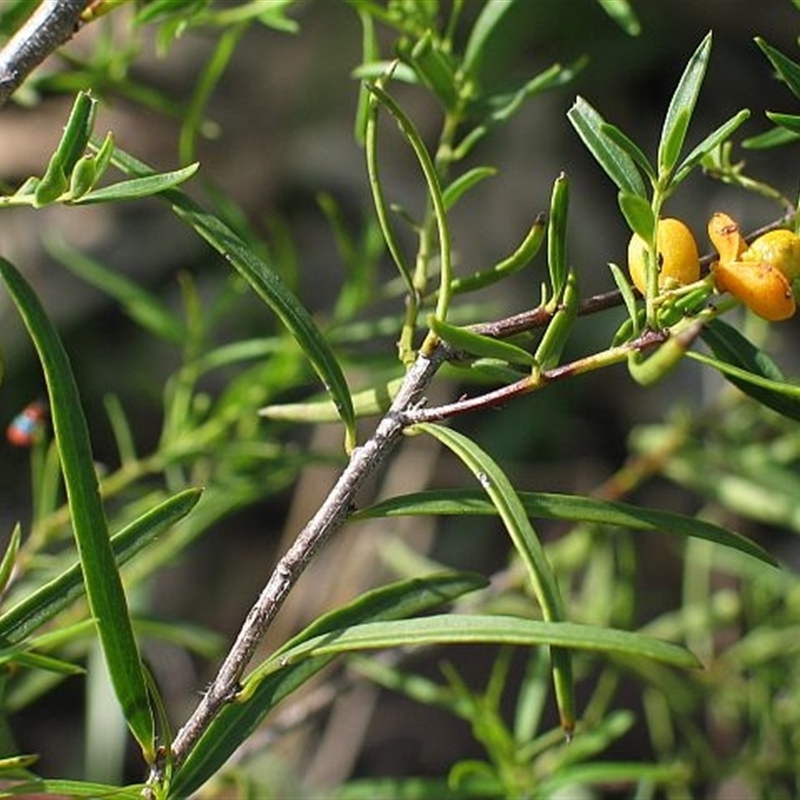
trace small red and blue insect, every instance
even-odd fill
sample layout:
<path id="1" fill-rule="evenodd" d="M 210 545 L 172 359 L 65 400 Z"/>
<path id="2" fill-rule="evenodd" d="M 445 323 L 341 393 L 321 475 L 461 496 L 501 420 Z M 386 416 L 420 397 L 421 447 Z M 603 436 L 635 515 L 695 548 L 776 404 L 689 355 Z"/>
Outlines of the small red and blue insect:
<path id="1" fill-rule="evenodd" d="M 13 445 L 19 447 L 30 447 L 41 431 L 48 414 L 48 406 L 46 402 L 39 400 L 30 403 L 15 417 L 9 425 L 6 432 L 8 441 Z"/>

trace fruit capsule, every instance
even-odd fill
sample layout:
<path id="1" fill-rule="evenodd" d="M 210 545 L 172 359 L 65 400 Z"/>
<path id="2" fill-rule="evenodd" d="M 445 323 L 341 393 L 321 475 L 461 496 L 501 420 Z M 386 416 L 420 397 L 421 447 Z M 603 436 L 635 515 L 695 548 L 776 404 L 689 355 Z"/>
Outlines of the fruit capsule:
<path id="1" fill-rule="evenodd" d="M 768 263 L 777 268 L 791 281 L 800 275 L 800 238 L 791 231 L 784 229 L 776 229 L 768 232 L 757 238 L 740 256 L 741 260 Z"/>
<path id="2" fill-rule="evenodd" d="M 721 292 L 727 291 L 741 301 L 756 314 L 769 321 L 780 321 L 790 318 L 795 313 L 796 305 L 790 281 L 800 273 L 800 239 L 788 230 L 771 231 L 755 240 L 749 247 L 741 234 L 738 224 L 725 214 L 717 213 L 712 216 L 708 226 L 709 237 L 719 254 L 719 260 L 711 266 L 716 287 Z"/>
<path id="3" fill-rule="evenodd" d="M 728 263 L 739 260 L 740 256 L 747 248 L 747 243 L 741 234 L 739 226 L 731 217 L 721 212 L 716 212 L 709 221 L 708 228 L 709 238 L 719 254 L 719 262 Z"/>
<path id="4" fill-rule="evenodd" d="M 658 288 L 668 288 L 685 285 L 697 281 L 700 276 L 699 256 L 696 242 L 689 228 L 682 221 L 672 218 L 663 218 L 658 221 L 657 234 L 658 266 Z M 630 275 L 635 286 L 642 294 L 646 293 L 646 266 L 647 245 L 640 235 L 634 233 L 629 241 L 628 250 L 628 262 Z"/>
<path id="5" fill-rule="evenodd" d="M 739 299 L 755 313 L 768 321 L 780 321 L 790 318 L 795 312 L 796 306 L 791 286 L 787 278 L 780 270 L 768 263 L 752 261 L 735 261 L 726 263 L 720 260 L 713 267 L 714 281 L 719 291 L 726 291 Z"/>

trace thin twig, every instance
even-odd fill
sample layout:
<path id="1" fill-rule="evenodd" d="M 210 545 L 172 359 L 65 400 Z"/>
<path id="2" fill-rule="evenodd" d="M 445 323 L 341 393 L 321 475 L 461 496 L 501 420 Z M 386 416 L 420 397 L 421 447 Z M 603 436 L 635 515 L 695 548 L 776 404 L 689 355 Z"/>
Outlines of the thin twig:
<path id="1" fill-rule="evenodd" d="M 436 422 L 480 410 L 486 410 L 499 407 L 511 400 L 538 390 L 551 383 L 625 361 L 631 353 L 645 351 L 665 341 L 671 334 L 665 329 L 660 331 L 646 331 L 638 338 L 626 343 L 532 375 L 527 375 L 519 380 L 478 396 L 462 398 L 454 402 L 436 407 L 411 407 L 399 415 L 404 427 L 427 422 Z"/>
<path id="2" fill-rule="evenodd" d="M 13 93 L 30 73 L 59 47 L 70 39 L 80 27 L 80 15 L 92 0 L 43 0 L 34 12 L 0 51 L 0 108 L 4 105 Z"/>

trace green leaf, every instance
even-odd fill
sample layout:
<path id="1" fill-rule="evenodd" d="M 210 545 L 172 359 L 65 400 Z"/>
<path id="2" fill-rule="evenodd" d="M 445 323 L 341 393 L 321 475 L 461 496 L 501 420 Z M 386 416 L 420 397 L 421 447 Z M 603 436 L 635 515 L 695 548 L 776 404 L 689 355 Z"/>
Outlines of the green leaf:
<path id="1" fill-rule="evenodd" d="M 656 224 L 656 220 L 650 204 L 644 197 L 637 195 L 632 195 L 621 191 L 618 195 L 618 204 L 631 230 L 639 235 L 644 242 L 652 241 Z"/>
<path id="2" fill-rule="evenodd" d="M 369 95 L 366 104 L 367 113 L 365 124 L 365 155 L 369 184 L 378 223 L 388 250 L 406 287 L 409 297 L 415 297 L 416 290 L 411 267 L 407 262 L 390 221 L 389 206 L 386 199 L 380 174 L 378 155 L 378 117 L 380 105 L 370 89 L 371 84 L 366 83 L 361 86 Z M 390 74 L 394 75 L 394 69 Z"/>
<path id="3" fill-rule="evenodd" d="M 21 781 L 12 785 L 3 785 L 3 796 L 29 798 L 37 796 L 46 797 L 54 797 L 85 798 L 93 800 L 100 798 L 113 798 L 113 800 L 140 800 L 145 786 L 141 784 L 124 787 L 97 783 L 72 780 L 56 779 L 37 779 Z"/>
<path id="4" fill-rule="evenodd" d="M 800 64 L 790 59 L 774 48 L 767 44 L 765 40 L 760 37 L 756 37 L 755 42 L 769 59 L 776 71 L 778 75 L 786 84 L 791 91 L 796 97 L 800 98 Z"/>
<path id="5" fill-rule="evenodd" d="M 186 340 L 186 332 L 183 323 L 155 296 L 123 275 L 110 269 L 69 246 L 63 239 L 47 235 L 45 242 L 48 252 L 76 275 L 118 301 L 127 314 L 145 329 L 159 338 L 177 344 L 183 344 Z"/>
<path id="6" fill-rule="evenodd" d="M 641 30 L 641 25 L 636 15 L 627 0 L 598 0 L 598 2 L 611 19 L 615 21 L 628 35 L 635 36 L 639 34 Z"/>
<path id="7" fill-rule="evenodd" d="M 548 645 L 552 647 L 576 649 L 650 659 L 675 667 L 692 669 L 702 666 L 696 657 L 683 647 L 629 631 L 565 622 L 543 621 L 504 615 L 439 614 L 410 619 L 365 623 L 315 636 L 285 649 L 271 663 L 273 669 L 293 665 L 302 659 L 367 650 L 443 644 L 483 644 L 488 643 L 522 646 Z"/>
<path id="8" fill-rule="evenodd" d="M 474 113 L 483 117 L 484 122 L 472 128 L 454 148 L 454 161 L 465 158 L 474 147 L 489 131 L 510 119 L 528 99 L 550 89 L 562 86 L 571 81 L 586 63 L 585 57 L 564 68 L 561 64 L 553 64 L 511 92 L 504 92 L 490 96 L 487 101 L 479 104 Z"/>
<path id="9" fill-rule="evenodd" d="M 616 285 L 622 297 L 628 316 L 613 342 L 614 347 L 631 337 L 639 334 L 640 326 L 639 311 L 635 294 L 632 285 L 627 276 L 620 267 L 613 263 L 609 263 L 609 268 Z"/>
<path id="10" fill-rule="evenodd" d="M 335 406 L 330 400 L 324 399 L 300 403 L 272 404 L 259 409 L 259 415 L 269 419 L 306 423 L 331 423 L 339 419 Z M 352 397 L 356 418 L 378 415 L 388 410 L 404 379 L 398 378 L 355 392 Z"/>
<path id="11" fill-rule="evenodd" d="M 254 670 L 245 681 L 242 698 L 237 702 L 226 705 L 214 719 L 178 770 L 170 786 L 170 797 L 181 798 L 189 796 L 218 771 L 236 749 L 256 728 L 271 709 L 328 664 L 335 656 L 329 655 L 307 660 L 276 671 L 272 660 Z M 273 658 L 279 658 L 279 653 L 286 648 L 299 646 L 310 637 L 329 637 L 337 630 L 367 622 L 394 620 L 423 613 L 485 586 L 487 581 L 479 576 L 462 573 L 446 573 L 394 583 L 368 592 L 344 607 L 323 616 L 285 645 Z"/>
<path id="12" fill-rule="evenodd" d="M 557 366 L 561 359 L 562 354 L 573 328 L 579 309 L 580 298 L 577 285 L 577 278 L 574 270 L 569 270 L 564 289 L 555 313 L 541 337 L 534 356 L 535 362 L 534 372 L 551 369 Z"/>
<path id="13" fill-rule="evenodd" d="M 164 192 L 168 189 L 175 187 L 186 181 L 197 171 L 200 164 L 196 162 L 178 170 L 146 176 L 116 183 L 88 192 L 72 202 L 79 205 L 84 205 L 105 202 L 120 201 L 144 198 Z"/>
<path id="14" fill-rule="evenodd" d="M 603 500 L 575 495 L 552 493 L 519 492 L 518 496 L 527 514 L 532 517 L 572 522 L 581 522 L 622 527 L 628 530 L 647 532 L 664 532 L 680 536 L 699 538 L 736 550 L 773 566 L 777 563 L 773 557 L 757 544 L 735 532 L 699 518 L 656 509 L 638 507 L 627 503 Z M 358 510 L 351 516 L 351 520 L 410 515 L 435 515 L 496 514 L 497 510 L 481 491 L 460 490 L 433 490 L 394 497 Z"/>
<path id="15" fill-rule="evenodd" d="M 178 142 L 179 159 L 181 163 L 189 163 L 195 160 L 195 144 L 202 128 L 204 112 L 212 93 L 219 83 L 230 60 L 235 52 L 242 36 L 249 28 L 245 21 L 237 24 L 231 23 L 218 38 L 211 54 L 205 58 L 204 66 L 194 82 L 194 89 L 184 112 Z"/>
<path id="16" fill-rule="evenodd" d="M 638 145 L 619 128 L 607 122 L 603 122 L 600 127 L 602 134 L 619 146 L 631 159 L 646 177 L 647 176 L 653 184 L 657 179 L 656 171 L 645 154 Z"/>
<path id="17" fill-rule="evenodd" d="M 787 383 L 781 371 L 768 355 L 757 347 L 733 327 L 721 320 L 717 319 L 706 325 L 702 335 L 704 340 L 721 363 L 708 362 L 717 368 L 729 381 L 743 392 L 769 408 L 791 419 L 800 420 L 800 387 Z"/>
<path id="18" fill-rule="evenodd" d="M 797 141 L 800 137 L 800 133 L 794 133 L 784 128 L 778 127 L 753 136 L 746 139 L 741 142 L 742 147 L 746 149 L 764 149 L 783 145 Z M 767 112 L 768 117 L 771 112 Z"/>
<path id="19" fill-rule="evenodd" d="M 16 564 L 16 560 L 20 545 L 22 533 L 20 524 L 17 522 L 12 531 L 6 549 L 0 562 L 0 592 L 5 592 L 8 583 Z"/>
<path id="20" fill-rule="evenodd" d="M 39 670 L 65 676 L 79 675 L 86 672 L 82 667 L 67 661 L 33 652 L 19 652 L 15 654 L 10 652 L 7 657 L 3 652 L 0 663 L 11 663 L 17 666 L 29 669 Z"/>
<path id="21" fill-rule="evenodd" d="M 445 209 L 449 211 L 455 204 L 461 196 L 479 182 L 488 177 L 491 177 L 497 174 L 497 169 L 492 167 L 475 167 L 468 170 L 450 183 L 442 193 L 443 202 Z"/>
<path id="22" fill-rule="evenodd" d="M 487 270 L 476 272 L 471 275 L 455 278 L 451 284 L 453 294 L 463 293 L 477 290 L 495 283 L 503 278 L 520 270 L 529 264 L 536 255 L 545 239 L 546 227 L 544 214 L 540 214 L 533 223 L 523 240 L 512 254 Z"/>
<path id="23" fill-rule="evenodd" d="M 150 764 L 155 757 L 154 724 L 143 667 L 132 628 L 125 594 L 110 542 L 85 420 L 79 394 L 66 352 L 54 327 L 34 292 L 21 275 L 8 261 L 0 258 L 0 275 L 27 328 L 39 355 L 48 391 L 51 418 L 56 442 L 60 456 L 74 533 L 82 567 L 88 602 L 94 618 L 114 689 L 129 727 L 142 748 L 146 760 Z"/>
<path id="24" fill-rule="evenodd" d="M 0 616 L 0 641 L 16 643 L 25 641 L 32 632 L 48 622 L 85 593 L 81 566 L 79 562 L 30 594 Z M 111 538 L 111 547 L 118 565 L 124 564 L 157 539 L 162 533 L 189 513 L 202 495 L 200 489 L 187 489 L 154 506 Z"/>
<path id="25" fill-rule="evenodd" d="M 561 770 L 555 771 L 540 783 L 542 793 L 552 797 L 563 796 L 566 791 L 578 796 L 583 796 L 576 787 L 593 785 L 599 787 L 610 785 L 641 785 L 652 789 L 659 785 L 684 784 L 691 779 L 691 774 L 686 764 L 676 763 L 610 762 L 572 764 Z"/>
<path id="26" fill-rule="evenodd" d="M 346 445 L 349 450 L 356 444 L 355 415 L 346 380 L 336 358 L 308 312 L 272 269 L 238 236 L 217 217 L 205 210 L 179 189 L 169 188 L 158 195 L 171 203 L 176 214 L 231 263 L 280 319 L 303 350 L 329 392 L 338 409 L 346 430 Z M 118 148 L 114 154 L 114 163 L 127 174 L 144 175 L 151 173 L 150 168 Z"/>
<path id="27" fill-rule="evenodd" d="M 659 179 L 671 174 L 680 154 L 691 117 L 693 113 L 709 60 L 712 42 L 712 35 L 710 31 L 704 38 L 688 62 L 669 104 L 662 129 L 658 151 Z"/>
<path id="28" fill-rule="evenodd" d="M 750 114 L 749 110 L 743 109 L 717 128 L 700 142 L 686 157 L 676 170 L 672 182 L 673 187 L 685 179 L 692 169 L 701 162 L 703 158 L 725 142 L 740 125 L 749 118 Z"/>
<path id="29" fill-rule="evenodd" d="M 421 83 L 429 89 L 434 96 L 438 97 L 445 109 L 451 111 L 455 109 L 459 101 L 457 86 L 452 58 L 446 53 L 442 51 L 441 44 L 434 39 L 432 32 L 429 28 L 413 45 L 409 47 L 402 39 L 398 47 L 401 57 L 412 66 L 419 77 Z"/>
<path id="30" fill-rule="evenodd" d="M 551 620 L 564 619 L 564 607 L 559 588 L 542 546 L 532 527 L 518 494 L 506 476 L 490 456 L 474 442 L 458 432 L 440 425 L 425 424 L 415 425 L 415 429 L 430 434 L 451 450 L 469 468 L 481 485 L 505 524 L 510 537 L 525 566 L 545 618 Z"/>
<path id="31" fill-rule="evenodd" d="M 451 297 L 452 265 L 451 240 L 447 216 L 437 171 L 421 137 L 411 121 L 391 96 L 378 84 L 370 84 L 368 88 L 375 98 L 394 118 L 416 157 L 426 182 L 428 193 L 436 222 L 439 242 L 440 277 L 435 316 L 440 320 L 446 319 Z"/>
<path id="32" fill-rule="evenodd" d="M 86 150 L 94 125 L 97 101 L 87 92 L 80 92 L 76 97 L 59 143 L 49 162 L 44 175 L 36 188 L 34 205 L 37 207 L 45 205 L 59 198 L 66 190 L 69 182 L 68 177 Z"/>
<path id="33" fill-rule="evenodd" d="M 483 6 L 470 32 L 464 52 L 461 67 L 465 76 L 474 80 L 477 76 L 488 41 L 495 32 L 503 17 L 513 4 L 514 0 L 488 0 Z"/>
<path id="34" fill-rule="evenodd" d="M 773 122 L 790 132 L 794 134 L 800 134 L 800 116 L 796 115 L 774 112 L 766 112 L 767 117 Z"/>
<path id="35" fill-rule="evenodd" d="M 89 154 L 79 159 L 72 171 L 69 181 L 69 195 L 72 200 L 80 198 L 90 191 L 97 178 L 97 168 L 94 155 Z"/>
<path id="36" fill-rule="evenodd" d="M 567 114 L 569 120 L 588 149 L 618 188 L 628 194 L 646 197 L 646 189 L 636 165 L 631 156 L 603 131 L 605 122 L 601 116 L 589 103 L 579 96 Z"/>
<path id="37" fill-rule="evenodd" d="M 513 544 L 523 563 L 545 620 L 558 621 L 564 619 L 565 609 L 557 581 L 548 561 L 543 547 L 532 526 L 516 491 L 507 477 L 491 457 L 474 442 L 464 435 L 443 426 L 425 423 L 414 427 L 431 435 L 453 452 L 474 475 L 496 508 Z M 554 650 L 552 654 L 553 677 L 562 726 L 569 734 L 574 726 L 574 687 L 569 652 Z"/>
<path id="38" fill-rule="evenodd" d="M 476 333 L 468 329 L 440 321 L 431 315 L 429 322 L 432 331 L 438 336 L 456 349 L 470 355 L 497 359 L 511 363 L 525 364 L 531 366 L 536 362 L 531 353 L 515 345 Z"/>
<path id="39" fill-rule="evenodd" d="M 566 250 L 568 209 L 569 201 L 569 182 L 567 176 L 562 172 L 555 181 L 552 187 L 547 237 L 548 246 L 547 251 L 547 258 L 552 297 L 552 304 L 551 311 L 561 300 L 561 296 L 567 281 L 568 268 Z"/>

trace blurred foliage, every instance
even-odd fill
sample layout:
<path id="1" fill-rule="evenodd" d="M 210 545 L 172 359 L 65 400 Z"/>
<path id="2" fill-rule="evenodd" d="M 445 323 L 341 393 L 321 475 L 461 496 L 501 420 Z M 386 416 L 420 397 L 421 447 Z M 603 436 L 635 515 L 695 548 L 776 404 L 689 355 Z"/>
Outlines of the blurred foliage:
<path id="1" fill-rule="evenodd" d="M 9 425 L 8 443 L 29 449 L 31 510 L 16 501 L 1 566 L 0 788 L 7 795 L 201 797 L 321 796 L 321 787 L 303 781 L 308 752 L 283 758 L 273 739 L 326 710 L 343 691 L 369 683 L 467 724 L 472 747 L 434 775 L 348 772 L 328 794 L 339 797 L 604 797 L 622 791 L 637 797 L 743 796 L 795 797 L 798 792 L 795 631 L 799 599 L 794 537 L 798 530 L 798 387 L 769 353 L 775 330 L 715 283 L 714 258 L 738 268 L 740 252 L 705 259 L 699 279 L 683 287 L 658 281 L 664 255 L 657 234 L 664 203 L 680 197 L 688 177 L 721 181 L 775 205 L 775 226 L 797 235 L 796 200 L 731 159 L 732 137 L 750 116 L 744 107 L 708 130 L 696 130 L 694 115 L 704 101 L 713 33 L 695 44 L 665 109 L 654 154 L 581 96 L 566 117 L 617 191 L 619 216 L 643 244 L 647 286 L 638 294 L 622 266 L 609 264 L 613 291 L 592 297 L 581 291 L 586 266 L 570 254 L 583 230 L 568 224 L 574 186 L 566 171 L 550 185 L 548 214 L 531 214 L 528 231 L 503 259 L 468 274 L 461 273 L 453 210 L 481 193 L 497 169 L 480 145 L 544 93 L 570 84 L 587 64 L 582 57 L 522 77 L 501 75 L 492 59 L 514 23 L 513 1 L 350 0 L 336 9 L 360 25 L 362 57 L 353 72 L 358 100 L 353 127 L 372 204 L 356 223 L 326 187 L 314 187 L 344 275 L 328 308 L 312 314 L 299 278 L 313 273 L 279 219 L 265 237 L 194 162 L 198 144 L 210 129 L 208 107 L 249 30 L 300 37 L 315 3 L 95 0 L 83 15 L 91 46 L 65 49 L 27 80 L 15 98 L 23 109 L 57 93 L 75 97 L 58 144 L 39 173 L 4 191 L 0 203 L 27 209 L 138 202 L 162 203 L 209 248 L 177 277 L 178 304 L 51 234 L 41 238 L 58 263 L 118 304 L 147 341 L 171 353 L 175 367 L 162 386 L 154 369 L 147 395 L 160 398 L 158 436 L 149 443 L 120 393 L 102 397 L 106 420 L 93 419 L 56 325 L 21 271 L 0 259 L 0 277 L 36 348 L 45 386 Z M 441 385 L 457 399 L 440 407 L 411 402 L 384 418 L 440 445 L 447 474 L 459 468 L 472 482 L 430 480 L 417 491 L 335 511 L 351 521 L 382 520 L 379 562 L 365 561 L 366 580 L 259 656 L 235 693 L 175 764 L 169 750 L 189 700 L 169 694 L 169 652 L 203 691 L 192 662 L 215 663 L 229 647 L 219 635 L 173 613 L 156 619 L 158 586 L 201 542 L 235 537 L 244 513 L 274 507 L 311 467 L 346 468 L 376 443 L 372 426 L 428 359 L 443 361 Z M 539 403 L 535 421 L 567 447 L 585 432 L 565 430 L 547 396 L 591 373 L 627 364 L 623 392 L 643 392 L 692 360 L 717 381 L 697 405 L 678 395 L 656 422 L 626 427 L 625 462 L 592 491 L 572 494 L 531 491 L 500 443 L 511 425 L 517 446 L 525 437 L 512 408 Z M 78 674 L 87 695 L 83 771 L 51 778 L 18 743 L 17 719 L 44 704 Z M 95 132 L 98 105 L 122 99 L 180 125 L 172 170 L 158 171 L 119 147 L 114 132 Z M 177 98 L 136 73 L 151 43 L 163 58 L 197 35 L 212 46 L 189 98 Z M 465 573 L 464 553 L 448 558 L 449 516 L 468 531 L 474 517 L 490 517 L 509 536 L 508 558 Z M 414 209 L 384 176 L 388 119 L 417 172 L 424 200 Z M 520 275 L 540 288 L 528 311 L 501 318 L 485 298 L 487 289 Z M 411 516 L 441 520 L 441 546 L 424 552 L 391 532 L 391 518 Z M 437 670 L 417 666 L 418 653 L 446 645 L 480 651 L 490 664 L 482 682 L 446 649 Z M 800 96 L 800 64 L 760 38 L 766 84 L 772 68 L 794 97 Z M 770 112 L 775 129 L 745 141 L 751 149 L 795 142 L 798 115 Z M 642 23 L 625 0 L 597 0 L 619 37 L 638 35 Z M 255 299 L 270 311 L 259 336 L 236 336 L 242 308 Z M 92 431 L 102 424 L 113 432 L 115 460 L 99 467 L 92 452 Z M 232 268 L 210 295 L 202 290 L 200 268 L 209 255 Z M 33 7 L 21 0 L 0 8 L 0 30 L 10 36 Z M 588 317 L 616 314 L 608 342 L 578 335 Z M 342 426 L 344 447 L 327 450 L 303 426 Z M 672 569 L 680 594 L 664 603 L 650 579 Z M 668 492 L 643 505 L 649 488 L 680 487 L 686 505 L 672 509 Z M 437 136 L 414 117 L 419 98 L 435 108 Z M 220 567 L 214 562 L 206 574 L 209 606 L 218 603 Z M 460 417 L 469 411 L 479 434 L 461 432 Z M 333 569 L 343 573 L 359 555 L 348 553 Z"/>

